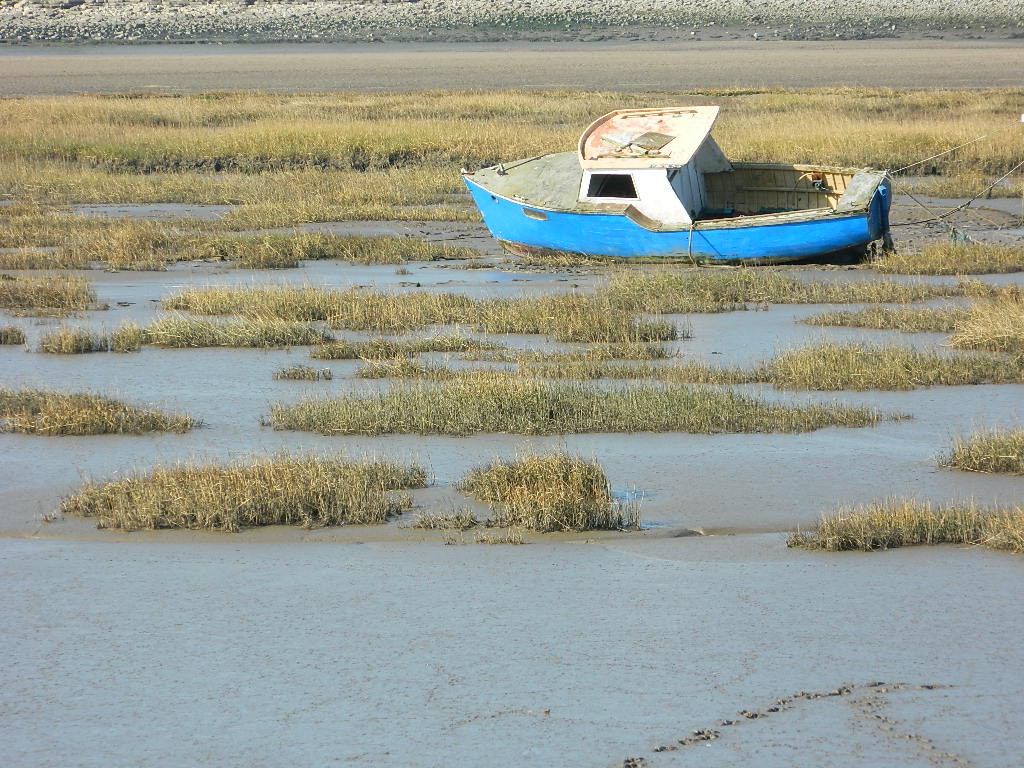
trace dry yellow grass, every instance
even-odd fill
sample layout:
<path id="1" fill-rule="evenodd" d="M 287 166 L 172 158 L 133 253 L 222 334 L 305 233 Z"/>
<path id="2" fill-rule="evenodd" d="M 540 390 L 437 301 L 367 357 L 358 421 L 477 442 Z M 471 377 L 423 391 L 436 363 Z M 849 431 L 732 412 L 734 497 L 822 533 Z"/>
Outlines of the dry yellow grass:
<path id="1" fill-rule="evenodd" d="M 357 372 L 358 377 L 418 379 L 429 381 L 493 382 L 503 378 L 510 380 L 526 378 L 566 380 L 582 382 L 604 379 L 629 381 L 646 380 L 677 384 L 727 385 L 757 383 L 769 383 L 780 389 L 823 390 L 903 390 L 926 386 L 1024 383 L 1024 368 L 1020 361 L 1003 356 L 949 353 L 890 345 L 848 344 L 823 343 L 782 352 L 763 364 L 749 368 L 715 366 L 701 361 L 684 361 L 664 363 L 611 363 L 606 361 L 581 359 L 560 361 L 520 362 L 514 372 L 506 370 L 454 368 L 434 363 L 422 363 L 405 358 L 367 361 Z"/>
<path id="2" fill-rule="evenodd" d="M 558 341 L 606 343 L 642 343 L 676 339 L 680 331 L 671 323 L 639 319 L 635 310 L 619 308 L 611 296 L 601 293 L 596 295 L 568 294 L 510 299 L 475 299 L 460 294 L 417 292 L 402 294 L 379 293 L 355 289 L 332 291 L 309 286 L 285 286 L 252 288 L 217 287 L 188 289 L 163 301 L 166 308 L 213 315 L 236 314 L 272 317 L 295 321 L 326 320 L 332 328 L 396 333 L 416 328 L 461 324 L 486 333 L 544 334 Z"/>
<path id="3" fill-rule="evenodd" d="M 991 473 L 1003 473 L 1024 475 L 1024 428 L 1008 429 L 993 428 L 955 439 L 950 453 L 939 460 L 941 465 L 961 470 Z"/>
<path id="4" fill-rule="evenodd" d="M 89 308 L 96 302 L 96 295 L 90 283 L 82 278 L 54 273 L 53 274 L 10 277 L 6 275 L 0 275 L 0 309 L 23 311 L 41 311 L 62 314 Z"/>
<path id="5" fill-rule="evenodd" d="M 85 260 L 58 250 L 48 250 L 41 248 L 19 248 L 18 250 L 0 253 L 0 269 L 9 270 L 50 270 L 73 269 L 86 269 L 91 265 Z"/>
<path id="6" fill-rule="evenodd" d="M 40 338 L 37 348 L 39 352 L 57 354 L 75 354 L 110 351 L 110 340 L 107 335 L 82 328 L 75 328 L 65 327 L 43 334 Z"/>
<path id="7" fill-rule="evenodd" d="M 962 295 L 968 292 L 985 292 L 988 288 L 968 281 L 955 286 L 921 283 L 910 284 L 885 280 L 841 281 L 806 281 L 791 277 L 777 270 L 744 267 L 736 269 L 709 268 L 678 271 L 660 270 L 638 274 L 625 272 L 614 275 L 601 292 L 605 293 L 613 306 L 646 313 L 679 313 L 732 311 L 773 304 L 830 304 L 870 302 L 885 303 L 897 302 L 902 303 L 940 297 Z"/>
<path id="8" fill-rule="evenodd" d="M 685 432 L 701 434 L 756 432 L 807 432 L 829 426 L 865 427 L 888 417 L 874 409 L 832 404 L 777 405 L 728 391 L 695 388 L 674 384 L 606 388 L 583 382 L 552 382 L 530 377 L 494 373 L 440 382 L 409 382 L 394 385 L 380 393 L 343 393 L 329 399 L 314 399 L 272 406 L 269 422 L 276 429 L 312 431 L 324 434 L 436 434 L 465 435 L 483 433 L 544 434 L 603 432 Z"/>
<path id="9" fill-rule="evenodd" d="M 0 345 L 17 345 L 26 343 L 26 335 L 23 329 L 17 326 L 11 325 L 0 326 Z"/>
<path id="10" fill-rule="evenodd" d="M 956 243 L 948 242 L 929 246 L 918 252 L 890 252 L 871 262 L 871 267 L 876 271 L 884 273 L 923 275 L 964 275 L 1019 272 L 1024 270 L 1024 248 L 1004 245 L 983 243 Z"/>
<path id="11" fill-rule="evenodd" d="M 80 393 L 64 393 L 46 390 L 30 389 L 13 390 L 0 389 L 0 431 L 6 431 L 49 436 L 115 434 L 138 434 L 157 431 L 184 432 L 202 423 L 186 415 L 170 415 L 154 410 L 143 409 L 100 395 Z"/>
<path id="12" fill-rule="evenodd" d="M 860 344 L 830 344 L 805 347 L 784 352 L 765 364 L 763 378 L 780 388 L 818 390 L 897 390 L 940 385 L 1024 383 L 1024 366 L 1012 359 L 985 355 L 944 354 L 931 350 L 919 350 L 907 347 Z"/>
<path id="13" fill-rule="evenodd" d="M 457 220 L 476 216 L 466 204 L 457 169 L 572 148 L 581 130 L 596 116 L 620 107 L 709 102 L 723 106 L 715 137 L 733 159 L 897 168 L 987 133 L 988 138 L 930 163 L 926 171 L 944 173 L 945 194 L 974 194 L 986 176 L 1002 174 L 1017 161 L 1015 126 L 1004 117 L 1017 111 L 1021 90 L 951 91 L 841 88 L 804 90 L 719 89 L 671 93 L 557 91 L 431 92 L 400 94 L 210 94 L 119 97 L 82 96 L 3 99 L 0 111 L 0 196 L 56 202 L 158 202 L 227 203 L 239 206 L 223 223 L 234 228 L 365 218 Z M 998 192 L 1013 195 L 1013 185 Z"/>
<path id="14" fill-rule="evenodd" d="M 162 468 L 101 484 L 90 483 L 61 502 L 64 514 L 96 518 L 100 528 L 117 528 L 125 530 L 177 528 L 234 531 L 249 527 L 272 525 L 301 525 L 308 528 L 352 524 L 378 524 L 386 522 L 391 514 L 407 508 L 409 502 L 392 491 L 425 487 L 427 477 L 421 467 L 377 460 L 357 460 L 283 454 L 275 457 L 225 465 L 209 464 L 185 464 Z"/>
<path id="15" fill-rule="evenodd" d="M 932 163 L 927 170 L 979 172 L 1009 167 L 1015 159 L 1014 126 L 1004 119 L 1020 102 L 1020 89 L 907 91 L 873 88 L 839 88 L 796 90 L 711 89 L 671 93 L 559 91 L 424 92 L 397 94 L 285 94 L 151 95 L 130 97 L 76 96 L 5 99 L 0 124 L 4 160 L 55 161 L 78 167 L 145 173 L 189 170 L 254 172 L 294 168 L 367 170 L 410 166 L 492 162 L 572 147 L 580 131 L 597 115 L 622 107 L 714 101 L 724 107 L 716 135 L 733 158 L 743 160 L 770 158 L 793 162 L 826 162 L 896 168 L 989 132 L 989 138 Z"/>
<path id="16" fill-rule="evenodd" d="M 144 332 L 146 343 L 167 347 L 283 347 L 322 344 L 331 340 L 331 336 L 324 331 L 301 322 L 284 320 L 273 317 L 249 317 L 225 320 L 208 319 L 183 316 L 168 316 L 157 320 L 148 326 Z"/>
<path id="17" fill-rule="evenodd" d="M 969 311 L 964 308 L 955 307 L 933 308 L 920 308 L 872 306 L 855 312 L 828 312 L 806 318 L 802 322 L 810 325 L 859 327 L 908 332 L 924 332 L 947 333 L 953 331 L 958 321 L 968 316 Z"/>
<path id="18" fill-rule="evenodd" d="M 330 368 L 320 369 L 315 369 L 309 366 L 301 365 L 293 365 L 274 371 L 273 378 L 277 380 L 299 380 L 310 381 L 331 380 L 333 377 L 333 373 Z"/>
<path id="19" fill-rule="evenodd" d="M 967 349 L 971 348 L 1010 353 L 1020 356 L 1024 351 L 1024 295 L 1009 293 L 990 300 L 974 302 L 968 315 L 956 322 L 950 342 L 952 346 Z"/>
<path id="20" fill-rule="evenodd" d="M 1012 507 L 990 510 L 981 509 L 972 503 L 935 505 L 930 502 L 910 499 L 892 499 L 862 507 L 842 508 L 833 514 L 824 516 L 814 528 L 807 531 L 799 531 L 790 537 L 788 546 L 831 551 L 860 550 L 873 551 L 913 545 L 950 543 L 980 545 L 996 549 L 1024 552 L 1024 507 Z"/>
<path id="21" fill-rule="evenodd" d="M 499 527 L 518 528 L 543 532 L 640 528 L 639 510 L 634 506 L 618 504 L 612 498 L 607 477 L 598 463 L 560 452 L 543 455 L 528 455 L 512 460 L 499 460 L 472 470 L 459 484 L 459 489 L 488 504 L 495 516 L 490 523 Z"/>
<path id="22" fill-rule="evenodd" d="M 491 350 L 499 346 L 493 343 L 458 334 L 408 339 L 375 338 L 367 340 L 337 340 L 313 349 L 310 354 L 314 359 L 367 359 L 374 360 L 401 357 L 407 357 L 426 352 L 461 352 Z"/>

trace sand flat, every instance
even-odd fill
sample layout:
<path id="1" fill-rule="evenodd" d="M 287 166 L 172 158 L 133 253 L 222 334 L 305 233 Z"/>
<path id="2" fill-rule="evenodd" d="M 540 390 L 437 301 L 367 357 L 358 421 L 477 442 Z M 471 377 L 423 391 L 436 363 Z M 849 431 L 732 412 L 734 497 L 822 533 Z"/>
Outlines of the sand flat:
<path id="1" fill-rule="evenodd" d="M 821 42 L 760 42 L 751 40 L 659 43 L 526 43 L 174 45 L 53 47 L 41 46 L 0 49 L 0 95 L 58 94 L 96 92 L 247 90 L 290 92 L 341 91 L 412 91 L 435 88 L 552 88 L 674 90 L 730 86 L 779 87 L 876 86 L 902 88 L 980 88 L 1020 86 L 1024 62 L 1024 41 L 877 40 Z"/>

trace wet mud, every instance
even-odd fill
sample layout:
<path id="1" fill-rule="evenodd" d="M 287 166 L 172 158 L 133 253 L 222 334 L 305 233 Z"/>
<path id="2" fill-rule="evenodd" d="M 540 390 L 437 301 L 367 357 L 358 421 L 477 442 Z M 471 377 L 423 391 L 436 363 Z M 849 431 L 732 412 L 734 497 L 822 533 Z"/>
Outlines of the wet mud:
<path id="1" fill-rule="evenodd" d="M 286 545 L 224 538 L 187 543 L 0 540 L 0 576 L 5 584 L 5 631 L 0 634 L 3 750 L 6 765 L 232 765 L 348 762 L 407 768 L 434 766 L 619 766 L 625 757 L 644 758 L 650 766 L 748 765 L 808 768 L 824 765 L 933 766 L 935 755 L 954 754 L 973 766 L 1013 766 L 1022 745 L 1017 721 L 1024 699 L 1019 683 L 1021 614 L 1009 608 L 1020 588 L 1018 556 L 952 547 L 841 555 L 787 551 L 777 536 L 740 536 L 600 544 L 535 544 L 517 547 L 450 547 L 400 543 Z M 694 737 L 693 730 L 718 731 L 719 736 L 658 754 L 654 748 Z M 880 680 L 884 688 L 851 688 Z"/>

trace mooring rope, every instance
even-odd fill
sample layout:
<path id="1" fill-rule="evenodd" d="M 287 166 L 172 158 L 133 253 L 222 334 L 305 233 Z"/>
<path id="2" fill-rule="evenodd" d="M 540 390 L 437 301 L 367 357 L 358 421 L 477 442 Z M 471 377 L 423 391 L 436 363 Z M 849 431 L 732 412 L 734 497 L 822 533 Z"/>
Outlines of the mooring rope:
<path id="1" fill-rule="evenodd" d="M 893 174 L 897 174 L 909 169 L 925 163 L 955 151 L 959 149 L 987 138 L 987 135 L 983 135 L 957 146 L 922 160 L 903 167 L 891 172 Z"/>
<path id="2" fill-rule="evenodd" d="M 1000 183 L 1011 175 L 1016 171 L 1024 166 L 1024 161 L 1021 161 L 1001 177 L 970 199 L 958 206 L 943 213 L 933 217 L 919 221 L 891 224 L 890 227 L 917 225 L 939 221 L 960 211 L 965 209 L 979 199 L 987 194 Z M 917 201 L 926 210 L 931 211 L 924 204 Z M 912 194 L 907 193 L 911 198 L 916 200 Z"/>

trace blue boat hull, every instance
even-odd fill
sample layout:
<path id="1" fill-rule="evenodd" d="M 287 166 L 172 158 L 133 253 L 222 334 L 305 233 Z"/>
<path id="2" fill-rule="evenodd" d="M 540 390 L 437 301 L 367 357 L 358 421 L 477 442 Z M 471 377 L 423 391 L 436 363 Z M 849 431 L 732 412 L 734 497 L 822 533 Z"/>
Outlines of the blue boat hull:
<path id="1" fill-rule="evenodd" d="M 618 213 L 580 213 L 550 210 L 526 205 L 493 193 L 468 178 L 463 177 L 492 235 L 513 251 L 557 251 L 609 257 L 687 257 L 697 261 L 735 262 L 740 261 L 774 262 L 807 260 L 851 249 L 865 248 L 871 242 L 887 236 L 890 192 L 888 180 L 879 185 L 866 209 L 842 214 L 830 212 L 800 220 L 739 225 L 734 218 L 727 225 L 702 228 L 700 223 L 692 230 L 660 231 L 644 227 L 626 215 Z"/>

